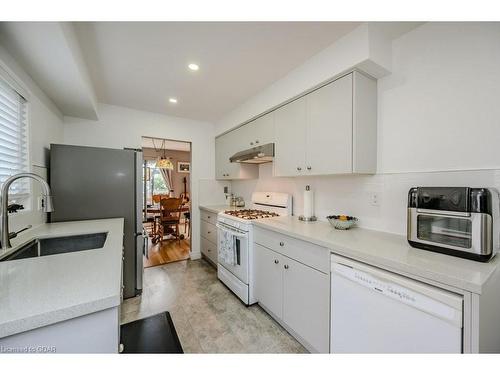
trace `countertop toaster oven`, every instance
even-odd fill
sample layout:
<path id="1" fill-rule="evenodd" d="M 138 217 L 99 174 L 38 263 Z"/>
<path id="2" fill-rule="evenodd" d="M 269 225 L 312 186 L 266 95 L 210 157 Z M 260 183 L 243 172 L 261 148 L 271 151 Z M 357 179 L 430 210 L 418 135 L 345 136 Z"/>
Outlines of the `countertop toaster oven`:
<path id="1" fill-rule="evenodd" d="M 500 243 L 499 217 L 500 205 L 499 192 L 493 188 L 445 187 L 415 187 L 410 189 L 408 196 L 408 206 L 407 239 L 411 246 L 418 248 L 447 254 L 484 262 L 489 261 L 499 249 Z"/>

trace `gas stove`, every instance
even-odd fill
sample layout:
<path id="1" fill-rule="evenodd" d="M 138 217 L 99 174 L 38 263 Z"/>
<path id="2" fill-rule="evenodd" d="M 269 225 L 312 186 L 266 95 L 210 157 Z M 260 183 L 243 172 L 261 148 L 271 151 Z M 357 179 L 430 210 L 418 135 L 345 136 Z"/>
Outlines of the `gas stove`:
<path id="1" fill-rule="evenodd" d="M 224 211 L 224 214 L 236 217 L 237 218 L 247 220 L 253 220 L 257 219 L 275 217 L 279 216 L 279 214 L 274 212 L 255 209 L 244 209 L 240 210 L 230 210 Z"/>
<path id="2" fill-rule="evenodd" d="M 257 302 L 253 296 L 253 284 L 251 279 L 253 259 L 253 223 L 259 219 L 267 220 L 274 217 L 292 215 L 292 198 L 290 194 L 269 192 L 253 192 L 252 197 L 252 205 L 250 209 L 227 210 L 218 214 L 217 219 L 218 263 L 218 278 L 240 298 L 247 305 Z"/>

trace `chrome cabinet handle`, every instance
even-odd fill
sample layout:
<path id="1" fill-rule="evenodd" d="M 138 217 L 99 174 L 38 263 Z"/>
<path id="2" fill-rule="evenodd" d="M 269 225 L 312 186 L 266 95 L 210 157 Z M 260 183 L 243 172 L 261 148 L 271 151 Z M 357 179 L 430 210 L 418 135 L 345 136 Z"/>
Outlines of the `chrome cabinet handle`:
<path id="1" fill-rule="evenodd" d="M 309 167 L 308 165 L 307 170 L 311 170 L 312 169 L 310 165 Z"/>
<path id="2" fill-rule="evenodd" d="M 274 262 L 276 264 L 280 263 L 279 262 L 279 260 L 275 259 Z"/>
<path id="3" fill-rule="evenodd" d="M 280 242 L 279 244 L 282 248 L 284 246 L 284 242 Z"/>
<path id="4" fill-rule="evenodd" d="M 288 265 L 284 265 L 284 269 L 289 269 L 289 266 Z"/>
<path id="5" fill-rule="evenodd" d="M 297 170 L 300 171 L 303 169 L 301 167 L 297 167 Z"/>

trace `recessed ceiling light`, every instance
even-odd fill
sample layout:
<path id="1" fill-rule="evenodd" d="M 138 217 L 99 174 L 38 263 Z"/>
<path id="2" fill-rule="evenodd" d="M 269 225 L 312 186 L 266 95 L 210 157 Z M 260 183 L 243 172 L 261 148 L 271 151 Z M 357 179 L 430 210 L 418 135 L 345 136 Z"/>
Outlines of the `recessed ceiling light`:
<path id="1" fill-rule="evenodd" d="M 189 69 L 193 71 L 198 71 L 199 69 L 199 65 L 198 65 L 194 63 L 190 63 L 188 66 Z"/>
<path id="2" fill-rule="evenodd" d="M 169 102 L 171 103 L 175 103 L 174 104 L 178 102 L 176 98 L 169 98 Z"/>

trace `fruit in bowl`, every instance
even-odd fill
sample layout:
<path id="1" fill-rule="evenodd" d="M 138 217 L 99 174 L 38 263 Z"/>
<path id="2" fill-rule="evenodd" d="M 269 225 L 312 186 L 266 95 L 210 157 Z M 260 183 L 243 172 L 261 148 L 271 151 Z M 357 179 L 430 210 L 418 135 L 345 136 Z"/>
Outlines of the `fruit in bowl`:
<path id="1" fill-rule="evenodd" d="M 352 216 L 346 215 L 331 215 L 326 217 L 330 224 L 336 229 L 346 230 L 350 228 L 356 224 L 358 220 L 357 218 Z"/>

